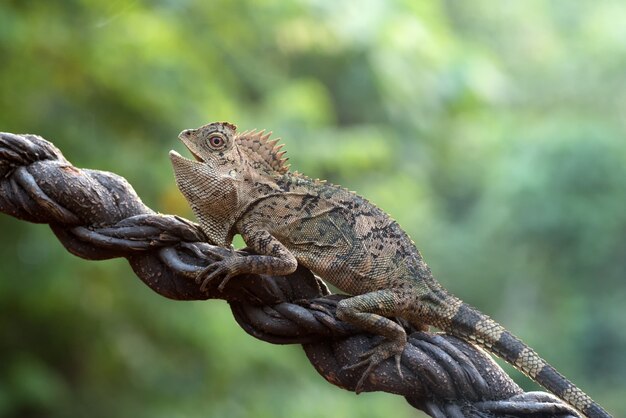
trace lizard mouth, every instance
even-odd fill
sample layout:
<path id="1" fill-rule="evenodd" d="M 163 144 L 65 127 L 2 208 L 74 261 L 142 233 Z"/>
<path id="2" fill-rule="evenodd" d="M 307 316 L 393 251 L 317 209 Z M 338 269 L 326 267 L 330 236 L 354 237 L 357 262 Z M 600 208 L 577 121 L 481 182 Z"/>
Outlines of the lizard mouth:
<path id="1" fill-rule="evenodd" d="M 194 161 L 190 159 L 182 156 L 181 154 L 174 150 L 170 150 L 169 154 L 170 156 L 175 158 L 190 161 Z M 204 162 L 203 160 L 192 152 L 190 151 L 196 161 L 200 162 Z"/>
<path id="2" fill-rule="evenodd" d="M 181 132 L 179 136 L 178 137 L 192 155 L 196 161 L 201 162 L 205 162 L 204 159 L 194 152 L 194 147 L 193 143 L 189 140 L 188 134 L 189 130 L 188 130 Z M 179 154 L 175 151 L 171 150 L 170 153 L 175 153 L 179 157 L 184 158 Z"/>
<path id="3" fill-rule="evenodd" d="M 195 159 L 196 161 L 201 162 L 205 162 L 202 158 L 191 150 L 189 149 L 190 152 Z"/>

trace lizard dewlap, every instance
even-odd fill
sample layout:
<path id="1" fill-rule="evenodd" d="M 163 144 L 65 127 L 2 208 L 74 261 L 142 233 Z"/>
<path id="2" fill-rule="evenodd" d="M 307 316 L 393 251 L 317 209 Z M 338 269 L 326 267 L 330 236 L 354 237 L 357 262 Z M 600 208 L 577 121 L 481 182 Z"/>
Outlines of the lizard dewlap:
<path id="1" fill-rule="evenodd" d="M 290 172 L 280 145 L 266 133 L 253 131 L 238 133 L 234 124 L 218 122 L 182 132 L 179 137 L 195 158 L 187 159 L 172 151 L 170 155 L 178 187 L 189 202 L 207 237 L 217 245 L 229 246 L 235 234 L 240 234 L 256 255 L 228 258 L 210 265 L 197 277 L 203 288 L 215 280 L 221 289 L 231 277 L 247 273 L 281 275 L 292 273 L 300 263 L 341 290 L 353 296 L 339 302 L 337 313 L 339 318 L 372 333 L 384 336 L 386 340 L 349 368 L 366 367 L 355 391 L 360 391 L 371 370 L 384 360 L 394 358 L 400 373 L 400 357 L 406 344 L 406 332 L 389 317 L 401 317 L 418 328 L 431 325 L 464 339 L 474 342 L 502 358 L 590 418 L 611 417 L 600 406 L 537 355 L 535 351 L 490 318 L 448 293 L 435 279 L 414 243 L 391 217 L 364 198 L 336 185 Z"/>

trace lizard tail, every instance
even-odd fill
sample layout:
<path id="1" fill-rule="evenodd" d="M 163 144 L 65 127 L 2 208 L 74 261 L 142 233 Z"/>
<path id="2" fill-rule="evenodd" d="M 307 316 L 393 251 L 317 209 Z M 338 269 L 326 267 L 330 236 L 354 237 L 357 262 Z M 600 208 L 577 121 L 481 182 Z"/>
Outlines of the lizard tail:
<path id="1" fill-rule="evenodd" d="M 535 351 L 488 316 L 468 305 L 457 298 L 448 294 L 446 303 L 440 305 L 442 310 L 435 309 L 433 325 L 447 332 L 477 344 L 500 357 L 589 418 L 611 418 L 610 414 L 539 356 Z"/>

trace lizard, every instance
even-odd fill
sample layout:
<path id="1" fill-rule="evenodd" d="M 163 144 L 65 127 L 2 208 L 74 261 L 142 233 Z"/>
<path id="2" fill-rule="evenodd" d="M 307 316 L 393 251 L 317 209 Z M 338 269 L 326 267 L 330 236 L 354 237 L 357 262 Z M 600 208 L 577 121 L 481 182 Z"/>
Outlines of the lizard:
<path id="1" fill-rule="evenodd" d="M 342 187 L 292 171 L 277 139 L 270 139 L 271 132 L 253 130 L 238 133 L 236 125 L 226 122 L 213 122 L 198 128 L 181 131 L 179 138 L 194 157 L 189 159 L 172 150 L 170 156 L 178 188 L 189 203 L 205 235 L 216 245 L 230 247 L 235 234 L 239 234 L 256 254 L 224 258 L 203 269 L 195 278 L 203 291 L 212 283 L 218 283 L 220 291 L 232 277 L 248 273 L 286 275 L 295 271 L 299 263 L 350 296 L 337 302 L 336 317 L 361 329 L 384 337 L 381 343 L 345 369 L 366 368 L 354 390 L 359 393 L 372 370 L 383 361 L 393 358 L 401 376 L 400 359 L 407 341 L 406 330 L 392 318 L 402 318 L 417 329 L 432 326 L 484 348 L 506 361 L 589 418 L 611 417 L 603 408 L 539 356 L 535 351 L 491 318 L 451 294 L 438 283 L 413 241 L 390 216 L 364 198 Z"/>

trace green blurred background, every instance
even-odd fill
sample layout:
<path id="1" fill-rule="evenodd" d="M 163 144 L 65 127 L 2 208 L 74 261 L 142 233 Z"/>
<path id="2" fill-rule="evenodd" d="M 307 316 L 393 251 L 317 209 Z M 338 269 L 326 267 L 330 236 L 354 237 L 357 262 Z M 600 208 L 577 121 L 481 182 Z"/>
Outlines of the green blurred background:
<path id="1" fill-rule="evenodd" d="M 230 120 L 244 129 L 267 127 L 283 138 L 294 169 L 350 187 L 391 213 L 414 239 L 441 282 L 453 292 L 506 325 L 617 416 L 626 416 L 626 101 L 626 5 L 621 1 L 434 1 L 238 0 L 234 1 L 6 0 L 0 2 L 0 130 L 18 133 L 36 133 L 54 142 L 75 165 L 113 171 L 127 177 L 147 204 L 158 211 L 193 217 L 175 185 L 167 153 L 171 147 L 183 151 L 175 136 L 182 130 L 216 120 Z M 299 346 L 274 346 L 254 340 L 237 327 L 224 302 L 173 302 L 157 296 L 135 278 L 125 261 L 88 262 L 69 255 L 45 226 L 28 224 L 0 215 L 0 417 L 344 417 L 423 416 L 397 397 L 386 394 L 352 394 L 329 385 L 312 370 Z M 537 387 L 515 372 L 515 379 L 529 390 Z"/>

